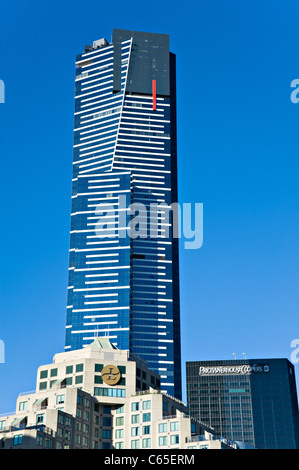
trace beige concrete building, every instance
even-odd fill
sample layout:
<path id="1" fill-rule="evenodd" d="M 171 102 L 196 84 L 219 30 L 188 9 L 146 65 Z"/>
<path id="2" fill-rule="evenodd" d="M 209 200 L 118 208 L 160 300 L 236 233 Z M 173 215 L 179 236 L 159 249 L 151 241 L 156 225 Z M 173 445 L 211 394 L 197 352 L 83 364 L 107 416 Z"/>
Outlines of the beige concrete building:
<path id="1" fill-rule="evenodd" d="M 63 449 L 207 449 L 238 448 L 235 444 L 214 435 L 212 430 L 187 415 L 187 409 L 184 403 L 160 391 L 160 376 L 147 368 L 146 362 L 126 351 L 117 350 L 106 337 L 96 338 L 92 344 L 80 350 L 60 353 L 55 355 L 52 363 L 38 367 L 36 388 L 34 392 L 20 394 L 17 400 L 15 413 L 0 417 L 0 449 L 36 449 L 40 448 Z"/>

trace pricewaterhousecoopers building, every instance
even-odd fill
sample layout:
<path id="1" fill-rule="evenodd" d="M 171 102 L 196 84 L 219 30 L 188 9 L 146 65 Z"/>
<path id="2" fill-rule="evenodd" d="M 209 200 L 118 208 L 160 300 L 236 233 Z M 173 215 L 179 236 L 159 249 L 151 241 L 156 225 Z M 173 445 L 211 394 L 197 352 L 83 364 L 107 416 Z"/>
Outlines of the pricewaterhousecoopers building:
<path id="1" fill-rule="evenodd" d="M 176 85 L 175 55 L 169 52 L 169 36 L 164 34 L 147 33 L 114 29 L 111 44 L 104 39 L 96 41 L 76 58 L 74 135 L 69 269 L 65 351 L 79 349 L 91 343 L 95 336 L 105 336 L 120 349 L 127 350 L 147 360 L 148 366 L 161 376 L 161 388 L 171 395 L 181 399 L 181 369 L 178 240 L 172 233 L 173 213 L 167 219 L 156 211 L 156 232 L 150 234 L 150 205 L 163 204 L 169 206 L 177 201 Z M 127 229 L 133 214 L 127 208 L 132 204 L 139 218 L 134 237 Z"/>

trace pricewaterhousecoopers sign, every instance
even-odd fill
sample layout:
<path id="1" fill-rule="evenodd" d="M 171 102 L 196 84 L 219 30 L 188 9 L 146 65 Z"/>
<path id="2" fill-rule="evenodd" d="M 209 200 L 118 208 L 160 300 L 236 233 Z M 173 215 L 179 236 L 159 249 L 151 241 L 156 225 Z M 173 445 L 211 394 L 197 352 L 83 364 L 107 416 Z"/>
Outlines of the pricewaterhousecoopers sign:
<path id="1" fill-rule="evenodd" d="M 268 364 L 245 364 L 241 365 L 230 365 L 224 366 L 220 365 L 218 366 L 199 366 L 199 375 L 203 376 L 206 375 L 246 375 L 254 373 L 266 373 L 270 370 Z"/>

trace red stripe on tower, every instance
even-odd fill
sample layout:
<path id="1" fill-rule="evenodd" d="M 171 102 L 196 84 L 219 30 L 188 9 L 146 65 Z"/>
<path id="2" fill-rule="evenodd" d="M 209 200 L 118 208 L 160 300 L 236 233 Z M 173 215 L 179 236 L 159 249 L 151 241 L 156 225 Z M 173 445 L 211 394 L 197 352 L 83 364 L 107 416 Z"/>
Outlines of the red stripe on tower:
<path id="1" fill-rule="evenodd" d="M 152 86 L 153 102 L 153 110 L 156 110 L 156 80 L 152 80 Z"/>

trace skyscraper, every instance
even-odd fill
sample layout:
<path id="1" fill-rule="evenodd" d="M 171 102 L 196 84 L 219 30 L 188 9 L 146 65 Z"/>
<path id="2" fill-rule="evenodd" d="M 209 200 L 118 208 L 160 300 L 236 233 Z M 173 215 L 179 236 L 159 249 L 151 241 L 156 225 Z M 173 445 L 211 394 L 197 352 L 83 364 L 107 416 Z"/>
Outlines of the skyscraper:
<path id="1" fill-rule="evenodd" d="M 176 84 L 175 55 L 169 52 L 169 35 L 114 29 L 111 44 L 104 39 L 96 41 L 76 58 L 74 137 L 69 269 L 65 350 L 79 349 L 90 343 L 96 335 L 106 336 L 120 349 L 127 349 L 146 360 L 150 368 L 161 375 L 161 388 L 171 395 L 181 398 L 181 370 L 178 241 L 173 235 L 174 213 L 155 210 L 156 205 L 177 203 Z M 127 230 L 131 223 L 135 231 Z M 158 224 L 150 224 L 153 218 Z"/>
<path id="2" fill-rule="evenodd" d="M 187 399 L 190 415 L 212 427 L 216 434 L 220 434 L 227 439 L 237 441 L 242 441 L 259 449 L 299 449 L 299 420 L 297 394 L 294 366 L 286 359 L 229 360 L 215 361 L 199 361 L 187 362 L 186 366 L 187 388 Z"/>

